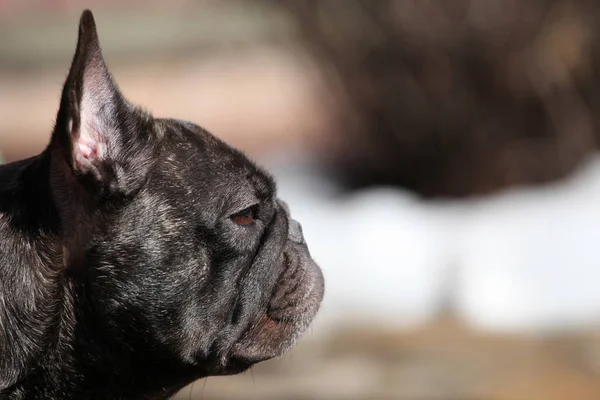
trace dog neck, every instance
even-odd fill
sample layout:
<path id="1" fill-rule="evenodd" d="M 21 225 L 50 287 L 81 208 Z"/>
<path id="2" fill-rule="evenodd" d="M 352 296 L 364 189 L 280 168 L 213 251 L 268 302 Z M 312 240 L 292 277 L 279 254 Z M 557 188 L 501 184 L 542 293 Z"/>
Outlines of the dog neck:
<path id="1" fill-rule="evenodd" d="M 33 370 L 61 336 L 61 321 L 64 293 L 62 255 L 59 237 L 59 220 L 50 194 L 48 174 L 49 159 L 42 155 L 37 157 L 0 167 L 0 244 L 4 251 L 0 255 L 0 296 L 2 300 L 0 307 L 0 345 L 0 389 L 7 388 L 26 378 L 26 374 Z"/>
<path id="2" fill-rule="evenodd" d="M 114 332 L 108 332 L 106 327 L 100 325 L 98 315 L 86 293 L 87 275 L 84 251 L 93 232 L 83 229 L 91 226 L 93 215 L 85 213 L 80 205 L 57 205 L 66 190 L 71 195 L 78 189 L 56 179 L 56 167 L 47 151 L 37 157 L 0 167 L 0 245 L 12 251 L 0 253 L 0 312 L 0 327 L 10 327 L 0 330 L 0 399 L 80 399 L 84 398 L 105 399 L 167 399 L 189 382 L 203 375 L 192 367 L 170 365 L 166 360 L 158 366 L 148 360 L 155 360 L 152 347 L 142 351 L 137 346 L 135 351 L 112 339 Z M 2 375 L 2 371 L 12 371 L 12 375 Z M 9 309 L 1 304 L 12 304 Z"/>

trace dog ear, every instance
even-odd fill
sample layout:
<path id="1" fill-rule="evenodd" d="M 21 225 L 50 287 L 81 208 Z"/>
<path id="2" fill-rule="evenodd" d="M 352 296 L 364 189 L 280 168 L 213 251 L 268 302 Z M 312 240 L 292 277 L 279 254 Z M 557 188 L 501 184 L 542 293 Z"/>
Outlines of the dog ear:
<path id="1" fill-rule="evenodd" d="M 79 25 L 78 43 L 68 76 L 64 85 L 53 137 L 53 141 L 58 146 L 76 176 L 90 178 L 93 185 L 100 189 L 131 190 L 142 177 L 144 168 L 153 158 L 148 146 L 151 142 L 151 117 L 130 104 L 123 96 L 114 81 L 106 66 L 99 43 L 94 17 L 91 11 L 87 10 L 82 13 Z"/>

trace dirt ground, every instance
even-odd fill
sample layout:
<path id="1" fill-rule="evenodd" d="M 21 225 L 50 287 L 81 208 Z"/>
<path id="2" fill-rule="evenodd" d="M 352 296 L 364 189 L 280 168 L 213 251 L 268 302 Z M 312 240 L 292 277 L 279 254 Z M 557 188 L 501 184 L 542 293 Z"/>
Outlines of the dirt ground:
<path id="1" fill-rule="evenodd" d="M 174 399 L 237 400 L 241 399 L 282 400 L 334 399 L 345 400 L 363 399 L 440 400 L 596 400 L 600 398 L 600 333 L 573 334 L 557 337 L 516 337 L 491 335 L 474 332 L 451 319 L 441 319 L 423 328 L 410 332 L 385 332 L 369 327 L 348 327 L 323 338 L 307 337 L 287 356 L 255 366 L 251 371 L 236 377 L 213 377 L 199 381 L 181 391 Z"/>

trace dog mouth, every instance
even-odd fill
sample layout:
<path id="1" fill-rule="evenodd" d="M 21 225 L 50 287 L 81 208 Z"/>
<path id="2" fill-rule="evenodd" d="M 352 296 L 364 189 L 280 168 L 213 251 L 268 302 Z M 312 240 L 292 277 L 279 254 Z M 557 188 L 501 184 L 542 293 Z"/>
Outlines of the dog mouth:
<path id="1" fill-rule="evenodd" d="M 324 293 L 324 282 L 321 270 L 306 252 L 295 252 L 286 256 L 296 259 L 287 261 L 288 266 L 278 281 L 265 312 L 245 332 L 233 347 L 231 352 L 230 364 L 248 367 L 256 363 L 280 356 L 292 348 L 311 323 L 319 309 Z"/>

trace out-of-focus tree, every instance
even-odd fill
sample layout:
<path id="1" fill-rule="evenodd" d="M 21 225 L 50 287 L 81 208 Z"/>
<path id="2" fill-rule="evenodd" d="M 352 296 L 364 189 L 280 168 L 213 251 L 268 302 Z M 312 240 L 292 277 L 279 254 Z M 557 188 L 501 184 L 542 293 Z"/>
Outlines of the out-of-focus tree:
<path id="1" fill-rule="evenodd" d="M 567 175 L 588 155 L 597 149 L 600 118 L 600 3 L 586 0 L 349 0 L 285 0 L 273 2 L 293 17 L 310 49 L 326 71 L 330 71 L 332 80 L 340 83 L 341 91 L 334 140 L 327 149 L 327 160 L 350 189 L 379 184 L 397 185 L 411 189 L 425 196 L 465 196 L 492 192 L 509 186 L 547 182 Z"/>

